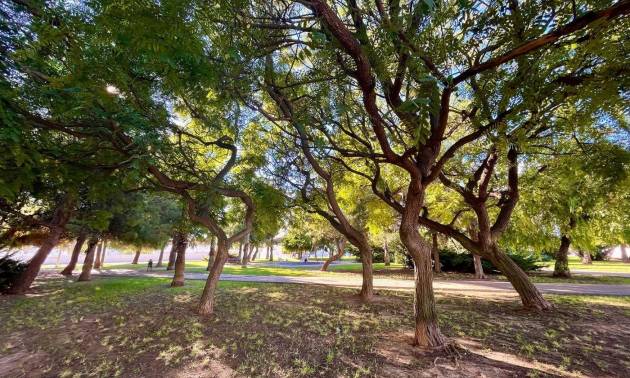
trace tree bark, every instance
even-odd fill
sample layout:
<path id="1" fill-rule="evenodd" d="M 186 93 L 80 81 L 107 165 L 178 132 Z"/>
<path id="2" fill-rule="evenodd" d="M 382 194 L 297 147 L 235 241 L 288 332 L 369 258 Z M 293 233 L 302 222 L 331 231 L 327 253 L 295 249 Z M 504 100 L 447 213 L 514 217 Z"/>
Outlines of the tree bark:
<path id="1" fill-rule="evenodd" d="M 135 253 L 132 263 L 133 265 L 138 264 L 141 251 L 141 248 L 138 248 Z"/>
<path id="2" fill-rule="evenodd" d="M 621 244 L 620 248 L 621 250 L 621 257 L 623 262 L 625 263 L 629 263 L 630 261 L 630 259 L 627 253 L 626 248 L 627 247 L 626 244 Z"/>
<path id="3" fill-rule="evenodd" d="M 390 266 L 390 255 L 388 245 L 387 238 L 385 238 L 383 246 L 384 254 L 384 265 L 386 266 Z"/>
<path id="4" fill-rule="evenodd" d="M 531 281 L 525 272 L 506 254 L 497 247 L 499 246 L 493 245 L 490 261 L 505 275 L 519 295 L 524 307 L 528 309 L 539 311 L 548 310 L 554 308 L 551 304 L 545 300 L 541 293 Z"/>
<path id="5" fill-rule="evenodd" d="M 592 263 L 592 258 L 590 252 L 586 251 L 582 252 L 582 264 L 591 265 Z"/>
<path id="6" fill-rule="evenodd" d="M 359 250 L 361 256 L 362 268 L 362 287 L 360 292 L 360 296 L 363 301 L 371 301 L 374 293 L 373 288 L 373 256 L 372 251 L 368 243 L 366 237 L 358 244 L 360 245 Z"/>
<path id="7" fill-rule="evenodd" d="M 561 238 L 560 246 L 557 251 L 555 255 L 555 264 L 554 268 L 553 277 L 570 278 L 571 276 L 568 264 L 568 252 L 570 244 L 570 240 L 568 236 L 564 235 Z"/>
<path id="8" fill-rule="evenodd" d="M 436 273 L 441 273 L 441 265 L 439 253 L 438 240 L 438 236 L 436 232 L 434 232 L 430 235 L 432 235 L 432 243 L 431 252 L 433 259 L 433 271 Z"/>
<path id="9" fill-rule="evenodd" d="M 162 267 L 163 263 L 163 258 L 165 247 L 165 245 L 163 245 L 160 250 L 160 252 L 157 264 L 156 263 L 156 268 L 158 267 Z"/>
<path id="10" fill-rule="evenodd" d="M 104 268 L 105 257 L 107 248 L 107 240 L 105 237 L 103 240 L 103 248 L 101 256 L 101 268 Z"/>
<path id="11" fill-rule="evenodd" d="M 481 258 L 478 254 L 473 254 L 473 260 L 475 272 L 475 278 L 478 279 L 485 279 L 487 278 L 484 272 L 482 263 Z"/>
<path id="12" fill-rule="evenodd" d="M 473 257 L 474 273 L 474 277 L 477 279 L 484 279 L 486 278 L 481 261 L 481 257 L 477 253 L 471 252 Z M 468 226 L 468 232 L 471 240 L 479 241 L 479 234 L 483 231 L 477 230 L 478 224 L 477 220 Z M 490 240 L 489 234 L 485 240 Z M 486 236 L 489 230 L 485 229 Z M 485 212 L 481 213 L 485 215 Z"/>
<path id="13" fill-rule="evenodd" d="M 254 253 L 252 257 L 251 261 L 255 261 L 257 258 L 259 250 L 259 246 L 256 246 L 254 250 Z"/>
<path id="14" fill-rule="evenodd" d="M 185 255 L 188 243 L 188 236 L 182 232 L 177 238 L 175 270 L 173 279 L 171 283 L 171 287 L 175 287 L 184 286 L 185 280 Z"/>
<path id="15" fill-rule="evenodd" d="M 213 235 L 210 239 L 210 248 L 208 256 L 208 260 L 207 271 L 210 271 L 212 266 L 214 262 L 215 252 L 215 239 Z"/>
<path id="16" fill-rule="evenodd" d="M 273 243 L 274 242 L 270 243 L 269 248 L 269 261 L 274 261 L 273 252 Z"/>
<path id="17" fill-rule="evenodd" d="M 347 240 L 344 238 L 340 238 L 336 240 L 337 253 L 333 254 L 331 253 L 329 257 L 324 263 L 321 269 L 321 271 L 327 271 L 328 268 L 331 263 L 338 260 L 343 256 Z"/>
<path id="18" fill-rule="evenodd" d="M 68 276 L 72 274 L 76 266 L 81 250 L 86 239 L 86 234 L 82 231 L 78 236 L 73 249 L 72 253 L 71 258 L 68 264 L 60 273 L 60 274 Z"/>
<path id="19" fill-rule="evenodd" d="M 95 253 L 96 246 L 98 242 L 98 238 L 92 237 L 88 242 L 88 246 L 81 273 L 77 280 L 78 282 L 85 281 L 91 281 L 91 272 L 94 263 Z"/>
<path id="20" fill-rule="evenodd" d="M 48 235 L 41 245 L 36 253 L 29 262 L 26 268 L 11 284 L 7 291 L 10 294 L 23 294 L 28 290 L 40 271 L 41 266 L 46 259 L 50 252 L 58 243 L 61 236 L 65 230 L 66 225 L 70 219 L 74 202 L 70 197 L 66 196 L 60 206 L 56 208 L 51 221 Z"/>
<path id="21" fill-rule="evenodd" d="M 250 259 L 254 246 L 249 242 L 243 246 L 242 251 L 241 267 L 246 267 Z"/>
<path id="22" fill-rule="evenodd" d="M 420 235 L 418 231 L 418 219 L 423 201 L 422 189 L 414 187 L 412 182 L 409 187 L 406 205 L 402 213 L 401 222 L 399 231 L 402 242 L 412 257 L 414 264 L 414 277 L 415 281 L 414 302 L 415 329 L 414 334 L 414 345 L 426 348 L 442 348 L 446 346 L 447 340 L 442 334 L 439 327 L 432 282 L 431 247 Z"/>
<path id="23" fill-rule="evenodd" d="M 240 242 L 239 245 L 239 253 L 238 258 L 239 262 L 242 262 L 243 258 L 243 242 Z"/>
<path id="24" fill-rule="evenodd" d="M 216 255 L 205 285 L 198 308 L 198 313 L 205 316 L 213 314 L 214 310 L 214 302 L 216 289 L 219 281 L 220 275 L 228 258 L 228 252 L 229 246 L 226 238 L 217 237 L 217 246 Z"/>
<path id="25" fill-rule="evenodd" d="M 94 265 L 94 269 L 99 269 L 100 271 L 101 265 L 101 257 L 103 245 L 102 239 L 97 245 L 96 258 L 95 256 Z"/>
<path id="26" fill-rule="evenodd" d="M 176 246 L 178 242 L 178 233 L 174 233 L 172 240 L 172 242 L 171 249 L 169 254 L 169 258 L 166 270 L 173 270 L 175 265 L 176 255 L 177 249 L 176 251 Z"/>

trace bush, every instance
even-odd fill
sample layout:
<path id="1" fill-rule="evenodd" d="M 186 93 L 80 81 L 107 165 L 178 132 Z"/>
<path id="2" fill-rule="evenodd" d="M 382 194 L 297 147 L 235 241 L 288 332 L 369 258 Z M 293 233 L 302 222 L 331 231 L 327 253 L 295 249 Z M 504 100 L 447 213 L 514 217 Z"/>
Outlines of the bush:
<path id="1" fill-rule="evenodd" d="M 8 289 L 11 282 L 27 268 L 27 264 L 15 259 L 11 258 L 11 255 L 6 255 L 0 258 L 0 292 L 3 292 Z"/>
<path id="2" fill-rule="evenodd" d="M 448 272 L 470 273 L 474 273 L 474 265 L 472 253 L 461 253 L 449 250 L 440 250 L 440 261 L 443 271 Z M 540 269 L 539 259 L 531 255 L 525 256 L 514 253 L 508 253 L 508 256 L 520 267 L 526 272 L 533 271 Z M 490 262 L 482 258 L 482 264 L 485 272 L 491 274 L 500 273 L 498 269 Z"/>

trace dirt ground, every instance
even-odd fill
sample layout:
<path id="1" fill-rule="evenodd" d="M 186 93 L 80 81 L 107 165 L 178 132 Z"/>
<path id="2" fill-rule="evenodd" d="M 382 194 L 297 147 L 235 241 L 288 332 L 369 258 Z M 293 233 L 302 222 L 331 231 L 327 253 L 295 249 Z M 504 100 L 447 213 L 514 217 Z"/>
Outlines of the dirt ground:
<path id="1" fill-rule="evenodd" d="M 565 376 L 586 377 L 625 376 L 630 367 L 626 350 L 630 336 L 630 298 L 563 296 L 549 297 L 557 306 L 553 312 L 541 314 L 524 313 L 513 297 L 483 299 L 454 294 L 438 296 L 441 328 L 454 345 L 448 353 L 423 351 L 411 346 L 412 298 L 409 292 L 380 292 L 373 304 L 363 304 L 354 296 L 355 290 L 331 287 L 233 282 L 221 282 L 216 315 L 209 318 L 199 317 L 193 312 L 204 282 L 190 280 L 184 288 L 169 289 L 168 280 L 156 278 L 99 278 L 90 283 L 79 283 L 59 278 L 46 278 L 26 297 L 0 297 L 2 324 L 0 331 L 0 377 L 98 376 L 153 377 L 311 376 L 336 377 L 383 376 L 396 377 L 482 377 Z"/>

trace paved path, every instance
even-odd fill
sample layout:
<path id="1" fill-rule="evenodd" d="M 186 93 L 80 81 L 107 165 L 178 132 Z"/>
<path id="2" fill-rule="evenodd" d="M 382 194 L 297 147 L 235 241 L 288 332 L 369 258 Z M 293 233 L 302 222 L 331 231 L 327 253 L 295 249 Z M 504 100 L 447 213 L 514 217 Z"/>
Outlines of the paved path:
<path id="1" fill-rule="evenodd" d="M 332 276 L 312 277 L 268 276 L 238 275 L 222 274 L 220 280 L 254 282 L 275 283 L 313 284 L 346 287 L 361 287 L 361 276 L 356 277 L 345 275 L 336 277 Z M 516 294 L 509 282 L 489 280 L 435 280 L 433 286 L 436 291 L 448 291 L 474 295 L 509 294 Z M 536 285 L 543 293 L 573 295 L 579 294 L 588 295 L 630 296 L 630 285 L 586 284 L 552 283 L 537 283 Z M 382 278 L 374 278 L 374 287 L 382 289 L 405 290 L 412 290 L 414 286 L 414 280 L 406 280 Z M 93 274 L 108 276 L 137 276 L 160 277 L 170 277 L 171 273 L 153 272 L 143 272 L 127 269 L 113 269 L 100 272 L 94 269 Z M 207 273 L 185 273 L 186 279 L 197 280 L 206 280 Z"/>
<path id="2" fill-rule="evenodd" d="M 629 273 L 602 271 L 582 270 L 578 270 L 570 269 L 570 274 L 577 276 L 588 276 L 599 277 L 606 276 L 619 277 L 630 278 L 630 273 Z M 545 267 L 540 271 L 549 273 L 554 271 L 554 269 L 550 267 Z"/>

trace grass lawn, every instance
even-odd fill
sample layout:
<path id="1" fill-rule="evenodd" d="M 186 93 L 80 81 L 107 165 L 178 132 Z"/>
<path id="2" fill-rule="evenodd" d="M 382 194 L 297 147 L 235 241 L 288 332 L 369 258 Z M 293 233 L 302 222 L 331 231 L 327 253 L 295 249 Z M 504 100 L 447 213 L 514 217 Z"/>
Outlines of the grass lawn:
<path id="1" fill-rule="evenodd" d="M 478 376 L 482 374 L 488 377 L 561 375 L 572 372 L 590 376 L 624 376 L 630 367 L 627 357 L 627 342 L 630 338 L 630 298 L 571 296 L 547 296 L 558 308 L 549 314 L 533 314 L 522 311 L 516 298 L 500 297 L 486 300 L 458 295 L 439 295 L 437 299 L 443 333 L 463 347 L 446 356 L 421 352 L 410 346 L 412 321 L 412 296 L 406 292 L 384 292 L 370 305 L 359 303 L 353 295 L 355 290 L 315 286 L 220 282 L 216 315 L 209 318 L 199 317 L 193 312 L 204 283 L 189 280 L 183 288 L 168 288 L 168 278 L 98 278 L 86 284 L 58 278 L 39 280 L 34 293 L 26 297 L 0 297 L 3 325 L 0 329 L 0 376 L 123 376 L 206 377 L 239 375 L 296 377 L 301 376 L 416 376 L 420 372 L 429 376 Z"/>
<path id="2" fill-rule="evenodd" d="M 286 276 L 314 276 L 327 273 L 316 270 L 266 266 L 259 266 L 255 263 L 251 263 L 246 267 L 244 268 L 239 265 L 226 264 L 222 272 L 226 274 L 245 275 L 254 275 L 267 276 L 271 275 Z M 146 264 L 139 264 L 135 265 L 131 264 L 105 264 L 104 270 L 111 269 L 129 269 L 146 271 Z M 186 272 L 206 272 L 207 262 L 205 261 L 188 261 L 186 264 Z M 165 271 L 165 267 L 154 268 L 154 272 Z"/>
<path id="3" fill-rule="evenodd" d="M 569 270 L 582 270 L 596 272 L 630 273 L 630 263 L 624 263 L 621 261 L 593 261 L 592 264 L 582 264 L 580 258 L 575 256 L 569 256 Z M 550 268 L 553 269 L 555 261 L 546 262 L 545 265 Z"/>
<path id="4" fill-rule="evenodd" d="M 328 272 L 321 272 L 318 267 L 283 267 L 263 266 L 256 263 L 251 263 L 246 268 L 236 265 L 227 264 L 224 268 L 223 273 L 237 275 L 245 275 L 268 276 L 272 275 L 283 276 L 299 276 L 304 277 L 325 276 L 343 274 L 360 274 L 362 267 L 360 263 L 331 265 Z M 630 278 L 626 277 L 605 276 L 597 277 L 576 275 L 568 279 L 551 277 L 550 273 L 540 272 L 529 275 L 532 281 L 538 283 L 564 283 L 587 284 L 630 284 Z M 392 263 L 388 268 L 382 263 L 374 263 L 374 276 L 398 279 L 413 279 L 413 270 L 404 268 L 401 264 Z M 474 279 L 473 274 L 467 274 L 447 272 L 433 275 L 436 280 L 467 280 Z M 105 265 L 104 270 L 111 269 L 130 269 L 143 271 L 147 270 L 145 264 L 110 263 Z M 206 272 L 206 261 L 187 261 L 186 266 L 186 272 Z M 504 276 L 491 274 L 490 279 L 499 280 L 507 280 Z M 165 267 L 155 268 L 153 272 L 166 272 Z M 82 265 L 78 264 L 76 271 L 80 271 Z M 44 266 L 49 269 L 53 267 Z"/>

